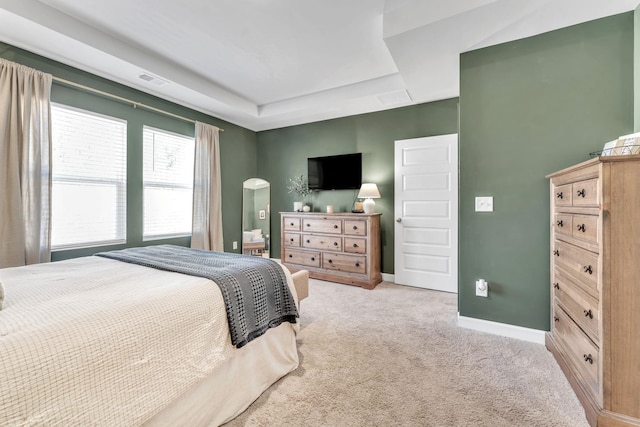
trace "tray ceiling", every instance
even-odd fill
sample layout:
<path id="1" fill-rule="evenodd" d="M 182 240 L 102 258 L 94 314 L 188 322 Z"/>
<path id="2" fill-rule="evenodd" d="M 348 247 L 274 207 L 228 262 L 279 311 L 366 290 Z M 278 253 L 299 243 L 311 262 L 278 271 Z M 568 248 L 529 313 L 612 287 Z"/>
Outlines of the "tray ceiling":
<path id="1" fill-rule="evenodd" d="M 144 0 L 82 0 L 0 0 L 0 40 L 5 42 L 256 131 L 393 108 L 459 96 L 459 53 L 541 33 L 634 9 L 639 0 L 529 0 L 525 2 L 506 0 L 326 0 L 319 2 L 292 0 L 185 0 L 181 2 Z"/>

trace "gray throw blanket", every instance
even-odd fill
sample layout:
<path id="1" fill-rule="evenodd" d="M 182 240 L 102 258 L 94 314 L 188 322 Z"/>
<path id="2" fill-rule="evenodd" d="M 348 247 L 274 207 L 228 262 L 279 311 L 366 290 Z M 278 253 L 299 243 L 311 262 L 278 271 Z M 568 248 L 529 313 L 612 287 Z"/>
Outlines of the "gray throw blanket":
<path id="1" fill-rule="evenodd" d="M 263 334 L 270 328 L 278 326 L 283 322 L 296 323 L 298 313 L 294 299 L 287 284 L 286 275 L 279 264 L 269 259 L 222 252 L 214 252 L 171 245 L 156 245 L 99 253 L 95 255 L 163 270 L 207 278 L 215 282 L 221 290 L 226 308 L 232 344 L 239 348 Z"/>

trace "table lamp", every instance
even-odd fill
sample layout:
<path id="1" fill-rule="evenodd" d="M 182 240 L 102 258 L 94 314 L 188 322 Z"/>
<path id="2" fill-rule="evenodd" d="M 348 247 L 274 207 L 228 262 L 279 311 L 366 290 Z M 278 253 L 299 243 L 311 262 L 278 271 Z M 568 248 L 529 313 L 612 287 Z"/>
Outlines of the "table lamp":
<path id="1" fill-rule="evenodd" d="M 374 213 L 375 205 L 373 198 L 380 198 L 381 196 L 376 184 L 374 183 L 363 183 L 358 194 L 358 198 L 364 198 L 365 200 L 363 204 L 364 211 L 366 214 L 370 214 Z"/>

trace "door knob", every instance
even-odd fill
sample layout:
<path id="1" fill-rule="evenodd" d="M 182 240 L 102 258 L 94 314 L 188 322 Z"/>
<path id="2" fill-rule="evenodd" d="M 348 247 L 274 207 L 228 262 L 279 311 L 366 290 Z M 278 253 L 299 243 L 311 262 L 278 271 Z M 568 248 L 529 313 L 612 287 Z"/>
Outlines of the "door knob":
<path id="1" fill-rule="evenodd" d="M 397 223 L 401 223 L 402 222 L 402 218 L 397 218 L 396 221 Z"/>

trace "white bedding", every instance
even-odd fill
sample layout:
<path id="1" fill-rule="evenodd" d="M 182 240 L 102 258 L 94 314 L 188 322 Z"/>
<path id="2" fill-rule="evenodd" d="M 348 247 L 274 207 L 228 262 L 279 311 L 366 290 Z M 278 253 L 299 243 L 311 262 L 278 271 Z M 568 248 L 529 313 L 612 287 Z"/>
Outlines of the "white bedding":
<path id="1" fill-rule="evenodd" d="M 145 423 L 165 408 L 181 401 L 203 387 L 207 378 L 225 377 L 223 370 L 233 366 L 250 379 L 263 368 L 254 363 L 237 367 L 234 358 L 256 361 L 268 346 L 286 346 L 272 362 L 270 378 L 247 392 L 241 391 L 246 401 L 213 424 L 224 422 L 251 403 L 269 384 L 297 367 L 298 361 L 295 340 L 296 325 L 286 323 L 264 335 L 272 341 L 260 343 L 263 336 L 239 350 L 231 345 L 222 296 L 218 287 L 207 279 L 166 272 L 98 257 L 88 257 L 60 262 L 0 270 L 0 280 L 5 286 L 4 308 L 0 313 L 0 426 L 58 425 L 65 426 L 136 426 Z M 215 415 L 221 403 L 212 398 L 210 409 Z M 214 384 L 213 389 L 228 388 L 230 384 Z M 296 298 L 290 274 L 286 272 L 290 287 Z M 154 422 L 161 424 L 164 417 L 156 416 Z M 173 425 L 183 424 L 179 419 L 173 419 Z"/>

